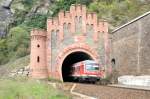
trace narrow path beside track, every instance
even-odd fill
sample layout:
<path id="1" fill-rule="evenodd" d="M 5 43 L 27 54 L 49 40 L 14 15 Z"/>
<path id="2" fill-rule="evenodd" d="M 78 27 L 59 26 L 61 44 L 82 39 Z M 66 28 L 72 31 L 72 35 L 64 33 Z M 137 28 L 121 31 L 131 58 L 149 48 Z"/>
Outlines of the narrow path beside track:
<path id="1" fill-rule="evenodd" d="M 97 98 L 85 95 L 86 94 L 77 93 L 79 92 L 74 92 L 74 90 L 76 86 L 76 84 L 73 84 L 73 85 L 70 91 L 71 94 L 76 95 L 80 97 L 82 98 L 80 99 L 97 99 Z"/>

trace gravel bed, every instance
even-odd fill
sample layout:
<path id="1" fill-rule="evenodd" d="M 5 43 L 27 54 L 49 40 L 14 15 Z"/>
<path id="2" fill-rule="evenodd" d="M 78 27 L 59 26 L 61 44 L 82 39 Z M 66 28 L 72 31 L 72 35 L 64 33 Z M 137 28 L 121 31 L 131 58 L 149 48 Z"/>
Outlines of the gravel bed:
<path id="1" fill-rule="evenodd" d="M 110 86 L 102 86 L 98 85 L 86 84 L 77 84 L 77 85 L 74 91 L 77 92 L 87 95 L 95 97 L 98 99 L 150 99 L 150 91 L 148 90 L 137 89 L 129 88 L 125 88 Z"/>

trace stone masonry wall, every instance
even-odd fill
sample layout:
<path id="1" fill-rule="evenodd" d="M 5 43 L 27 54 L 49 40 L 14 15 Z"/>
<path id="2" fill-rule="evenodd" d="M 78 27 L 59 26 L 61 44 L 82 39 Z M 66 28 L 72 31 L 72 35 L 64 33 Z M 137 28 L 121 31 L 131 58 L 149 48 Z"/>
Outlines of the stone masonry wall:
<path id="1" fill-rule="evenodd" d="M 112 36 L 112 58 L 116 59 L 115 60 L 115 63 L 114 68 L 116 68 L 119 72 L 121 75 L 126 74 L 149 74 L 150 72 L 150 39 L 149 41 L 150 35 L 150 14 L 147 14 L 146 16 L 140 17 L 136 20 L 132 22 L 117 30 L 113 31 Z"/>
<path id="2" fill-rule="evenodd" d="M 140 49 L 141 49 L 140 52 L 140 58 L 139 56 L 140 60 L 140 69 L 141 71 L 139 72 L 144 73 L 149 73 L 150 75 L 150 13 L 148 16 L 144 17 L 141 21 L 141 34 Z"/>

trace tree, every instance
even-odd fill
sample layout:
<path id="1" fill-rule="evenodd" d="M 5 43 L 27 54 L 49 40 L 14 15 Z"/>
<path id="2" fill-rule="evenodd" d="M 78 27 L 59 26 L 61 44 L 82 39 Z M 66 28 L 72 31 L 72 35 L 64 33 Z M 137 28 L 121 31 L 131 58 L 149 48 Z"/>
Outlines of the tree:
<path id="1" fill-rule="evenodd" d="M 17 27 L 11 28 L 9 34 L 7 38 L 7 43 L 8 53 L 9 51 L 8 56 L 13 58 L 14 57 L 18 58 L 19 57 L 25 56 L 28 52 L 29 42 L 29 34 L 23 27 L 19 26 Z"/>
<path id="2" fill-rule="evenodd" d="M 70 6 L 73 4 L 82 4 L 87 6 L 92 2 L 94 1 L 92 0 L 61 0 L 54 2 L 56 3 L 54 7 L 52 9 L 53 13 L 52 16 L 56 16 L 60 10 L 64 10 L 65 11 L 69 10 Z"/>

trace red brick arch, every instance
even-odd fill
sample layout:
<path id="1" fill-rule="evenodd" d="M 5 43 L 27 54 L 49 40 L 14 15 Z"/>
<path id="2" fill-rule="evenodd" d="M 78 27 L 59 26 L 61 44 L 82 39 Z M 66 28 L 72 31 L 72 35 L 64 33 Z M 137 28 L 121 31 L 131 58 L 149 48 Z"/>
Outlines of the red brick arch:
<path id="1" fill-rule="evenodd" d="M 99 59 L 99 57 L 96 51 L 96 50 L 85 44 L 74 44 L 72 45 L 71 45 L 67 47 L 61 52 L 59 54 L 56 59 L 57 63 L 57 68 L 59 75 L 59 79 L 63 81 L 62 76 L 62 65 L 66 57 L 72 53 L 77 52 L 82 52 L 90 56 L 93 60 L 98 61 Z"/>

